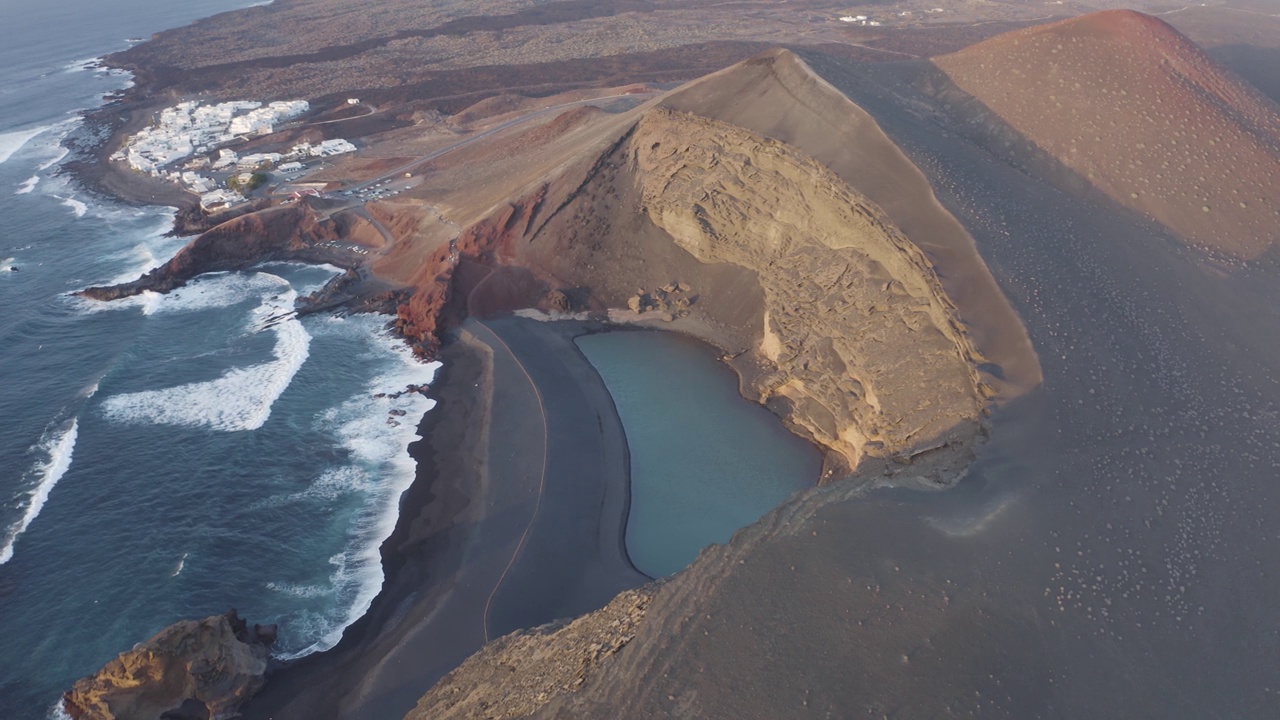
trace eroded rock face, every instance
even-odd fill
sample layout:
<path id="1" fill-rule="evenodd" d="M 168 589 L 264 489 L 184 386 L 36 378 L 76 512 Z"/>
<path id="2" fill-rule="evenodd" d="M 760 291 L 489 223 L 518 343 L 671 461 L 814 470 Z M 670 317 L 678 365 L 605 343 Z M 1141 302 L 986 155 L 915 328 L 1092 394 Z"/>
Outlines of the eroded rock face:
<path id="1" fill-rule="evenodd" d="M 978 432 L 984 390 L 976 373 L 977 355 L 957 322 L 955 311 L 923 254 L 884 218 L 878 209 L 823 166 L 789 147 L 725 123 L 676 112 L 655 110 L 642 119 L 631 144 L 644 210 L 682 247 L 704 263 L 731 263 L 756 271 L 765 296 L 763 337 L 757 350 L 777 371 L 756 378 L 753 391 L 825 446 L 839 452 L 856 468 L 867 458 L 906 460 L 932 450 L 968 444 Z"/>
<path id="2" fill-rule="evenodd" d="M 242 703 L 261 689 L 271 647 L 276 637 L 275 626 L 250 626 L 233 611 L 201 620 L 185 620 L 171 625 L 146 642 L 112 660 L 97 673 L 78 681 L 64 696 L 64 709 L 75 720 L 155 720 L 159 718 L 230 717 Z"/>

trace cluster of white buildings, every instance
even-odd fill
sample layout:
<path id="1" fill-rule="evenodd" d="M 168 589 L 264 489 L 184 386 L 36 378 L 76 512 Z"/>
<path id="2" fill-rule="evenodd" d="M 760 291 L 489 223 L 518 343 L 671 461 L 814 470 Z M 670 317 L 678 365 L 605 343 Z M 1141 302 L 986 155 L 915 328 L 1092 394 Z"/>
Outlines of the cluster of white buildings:
<path id="1" fill-rule="evenodd" d="M 213 160 L 209 166 L 214 171 L 267 169 L 273 168 L 286 173 L 300 171 L 306 167 L 299 161 L 315 157 L 326 157 L 353 152 L 358 148 L 352 143 L 344 139 L 330 139 L 314 145 L 305 142 L 297 144 L 286 153 L 266 152 L 239 155 L 233 150 L 225 148 L 220 150 L 217 158 Z"/>
<path id="2" fill-rule="evenodd" d="M 202 106 L 198 101 L 188 101 L 162 111 L 155 125 L 144 129 L 132 137 L 112 158 L 125 161 L 134 169 L 159 176 L 161 167 L 196 153 L 206 152 L 212 147 L 244 138 L 271 133 L 276 125 L 309 111 L 309 103 L 300 100 L 273 102 L 267 105 L 254 101 L 238 101 Z"/>
<path id="3" fill-rule="evenodd" d="M 260 169 L 273 168 L 285 174 L 301 172 L 306 167 L 299 161 L 354 152 L 357 146 L 345 139 L 332 139 L 313 144 L 305 142 L 295 145 L 287 152 L 262 152 L 242 155 L 224 146 L 213 159 L 203 155 L 216 147 L 271 133 L 280 124 L 306 113 L 310 109 L 307 101 L 278 101 L 266 105 L 253 101 L 238 101 L 202 106 L 199 102 L 189 101 L 161 111 L 156 123 L 131 137 L 111 159 L 127 162 L 133 169 L 183 185 L 201 196 L 201 205 L 208 211 L 245 201 L 242 194 L 197 171 L 204 170 L 247 174 Z M 178 168 L 167 167 L 192 155 L 199 155 Z"/>

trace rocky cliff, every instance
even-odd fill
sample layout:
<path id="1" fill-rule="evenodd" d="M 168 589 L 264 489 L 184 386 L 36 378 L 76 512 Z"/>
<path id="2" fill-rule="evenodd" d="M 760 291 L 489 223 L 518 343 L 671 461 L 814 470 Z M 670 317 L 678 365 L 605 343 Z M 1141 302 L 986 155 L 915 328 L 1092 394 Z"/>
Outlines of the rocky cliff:
<path id="1" fill-rule="evenodd" d="M 988 391 L 975 370 L 980 361 L 928 259 L 870 201 L 821 164 L 792 147 L 729 124 L 686 113 L 650 109 L 619 141 L 591 164 L 552 183 L 543 202 L 525 209 L 506 261 L 532 268 L 552 287 L 580 288 L 592 308 L 625 308 L 638 295 L 676 282 L 691 291 L 679 327 L 721 346 L 743 378 L 743 393 L 769 406 L 800 433 L 828 450 L 828 477 L 841 477 L 855 467 L 871 476 L 894 474 L 947 483 L 967 461 L 968 447 L 982 436 L 980 414 Z"/>
<path id="2" fill-rule="evenodd" d="M 444 720 L 452 718 L 469 718 L 493 720 L 527 717 L 539 710 L 551 699 L 576 690 L 596 675 L 602 665 L 631 642 L 661 583 L 653 583 L 642 588 L 621 593 L 605 608 L 577 619 L 510 634 L 491 643 L 442 680 L 435 689 L 422 698 L 405 720 Z"/>
<path id="3" fill-rule="evenodd" d="M 646 114 L 631 145 L 631 159 L 638 173 L 642 203 L 647 215 L 682 247 L 703 263 L 733 263 L 755 271 L 765 296 L 758 353 L 776 369 L 754 379 L 753 391 L 825 446 L 839 452 L 856 468 L 867 458 L 893 458 L 901 462 L 950 445 L 963 446 L 975 439 L 983 390 L 974 366 L 979 362 L 926 258 L 872 204 L 822 165 L 787 146 L 724 123 L 682 113 L 663 111 Z"/>
<path id="4" fill-rule="evenodd" d="M 79 680 L 64 696 L 64 709 L 75 720 L 142 720 L 233 717 L 238 706 L 261 688 L 276 630 L 274 626 L 250 626 L 233 611 L 201 620 L 181 621 L 164 629 L 154 637 L 117 657 L 96 674 Z"/>
<path id="5" fill-rule="evenodd" d="M 233 218 L 201 234 L 163 265 L 148 272 L 136 280 L 118 285 L 93 287 L 80 291 L 83 296 L 98 300 L 112 300 L 137 295 L 147 291 L 164 293 L 180 287 L 202 273 L 246 269 L 262 262 L 277 260 L 291 260 L 332 264 L 342 267 L 354 267 L 361 256 L 347 247 L 339 246 L 337 241 L 368 233 L 368 221 L 356 216 L 342 215 L 325 218 L 304 203 L 255 212 Z"/>

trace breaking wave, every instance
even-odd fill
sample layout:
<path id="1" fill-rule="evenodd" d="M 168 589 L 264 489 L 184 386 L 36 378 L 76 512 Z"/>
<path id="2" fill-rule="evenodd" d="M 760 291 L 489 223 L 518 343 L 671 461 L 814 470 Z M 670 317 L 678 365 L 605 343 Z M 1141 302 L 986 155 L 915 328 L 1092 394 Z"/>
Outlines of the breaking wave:
<path id="1" fill-rule="evenodd" d="M 20 195 L 32 192 L 41 179 L 39 175 L 33 175 L 21 184 L 14 194 Z"/>
<path id="2" fill-rule="evenodd" d="M 6 531 L 0 549 L 0 564 L 5 564 L 13 557 L 15 543 L 41 512 L 52 490 L 70 467 L 78 431 L 78 419 L 73 418 L 68 425 L 63 425 L 45 432 L 41 439 L 31 448 L 32 452 L 43 457 L 39 459 L 28 474 L 34 481 L 34 486 L 25 493 L 25 509 L 21 518 Z"/>
<path id="3" fill-rule="evenodd" d="M 73 197 L 69 196 L 65 197 L 54 195 L 52 196 L 62 201 L 62 204 L 70 208 L 76 217 L 80 218 L 84 217 L 88 210 L 87 204 Z"/>
<path id="4" fill-rule="evenodd" d="M 297 292 L 289 289 L 263 301 L 253 312 L 251 332 L 275 332 L 276 342 L 271 361 L 243 368 L 235 368 L 214 380 L 113 396 L 103 401 L 103 408 L 108 418 L 118 422 L 141 424 L 147 423 L 209 428 L 220 431 L 233 432 L 260 428 L 269 418 L 272 406 L 288 386 L 309 355 L 310 335 L 291 312 Z M 287 288 L 287 282 L 275 276 L 259 274 Z M 158 307 L 168 304 L 161 300 Z"/>
<path id="5" fill-rule="evenodd" d="M 66 72 L 80 72 L 92 70 L 97 70 L 102 68 L 103 57 L 94 57 L 75 61 L 64 66 L 63 69 Z"/>
<path id="6" fill-rule="evenodd" d="M 15 153 L 35 137 L 54 127 L 50 125 L 26 130 L 0 133 L 0 164 L 4 163 Z"/>
<path id="7" fill-rule="evenodd" d="M 398 521 L 400 497 L 414 480 L 417 465 L 408 452 L 408 445 L 418 439 L 417 422 L 436 402 L 417 393 L 402 393 L 409 384 L 423 385 L 432 381 L 441 366 L 439 362 L 424 364 L 416 360 L 405 344 L 381 328 L 383 320 L 368 316 L 328 319 L 329 327 L 317 331 L 359 332 L 375 339 L 377 356 L 389 359 L 393 367 L 371 381 L 365 392 L 322 414 L 320 422 L 347 452 L 351 463 L 325 471 L 307 490 L 288 499 L 295 500 L 306 498 L 326 501 L 351 492 L 367 496 L 350 532 L 346 549 L 328 559 L 333 569 L 325 593 L 335 596 L 334 614 L 307 613 L 289 621 L 291 633 L 315 639 L 314 643 L 281 657 L 291 659 L 332 648 L 340 640 L 344 630 L 366 613 L 384 583 L 380 548 Z M 300 590 L 303 586 L 279 585 L 271 589 L 279 591 Z"/>

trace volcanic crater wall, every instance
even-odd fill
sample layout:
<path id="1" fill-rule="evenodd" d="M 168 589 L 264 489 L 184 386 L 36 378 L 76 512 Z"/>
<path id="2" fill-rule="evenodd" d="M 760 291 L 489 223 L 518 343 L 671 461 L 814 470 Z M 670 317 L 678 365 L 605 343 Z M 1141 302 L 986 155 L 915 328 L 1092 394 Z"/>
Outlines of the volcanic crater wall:
<path id="1" fill-rule="evenodd" d="M 766 299 L 761 341 L 757 348 L 778 370 L 758 378 L 754 388 L 763 400 L 772 400 L 822 444 L 840 452 L 856 467 L 864 458 L 905 457 L 952 443 L 963 445 L 977 434 L 982 390 L 975 369 L 976 355 L 957 323 L 954 311 L 922 253 L 884 219 L 879 210 L 816 162 L 783 145 L 732 126 L 692 115 L 657 110 L 646 115 L 631 145 L 644 207 L 650 218 L 702 262 L 730 262 L 757 272 Z"/>
<path id="2" fill-rule="evenodd" d="M 743 376 L 743 393 L 768 405 L 795 428 L 829 450 L 828 469 L 914 477 L 945 484 L 968 462 L 970 446 L 982 435 L 981 410 L 989 392 L 975 369 L 980 361 L 926 257 L 886 220 L 877 207 L 816 161 L 786 145 L 728 124 L 672 110 L 652 109 L 642 117 L 626 139 L 598 161 L 549 218 L 537 223 L 530 243 L 518 246 L 517 259 L 553 277 L 552 284 L 587 287 L 598 304 L 618 308 L 638 289 L 676 281 L 691 287 L 697 298 L 685 328 L 740 354 L 733 363 Z"/>

